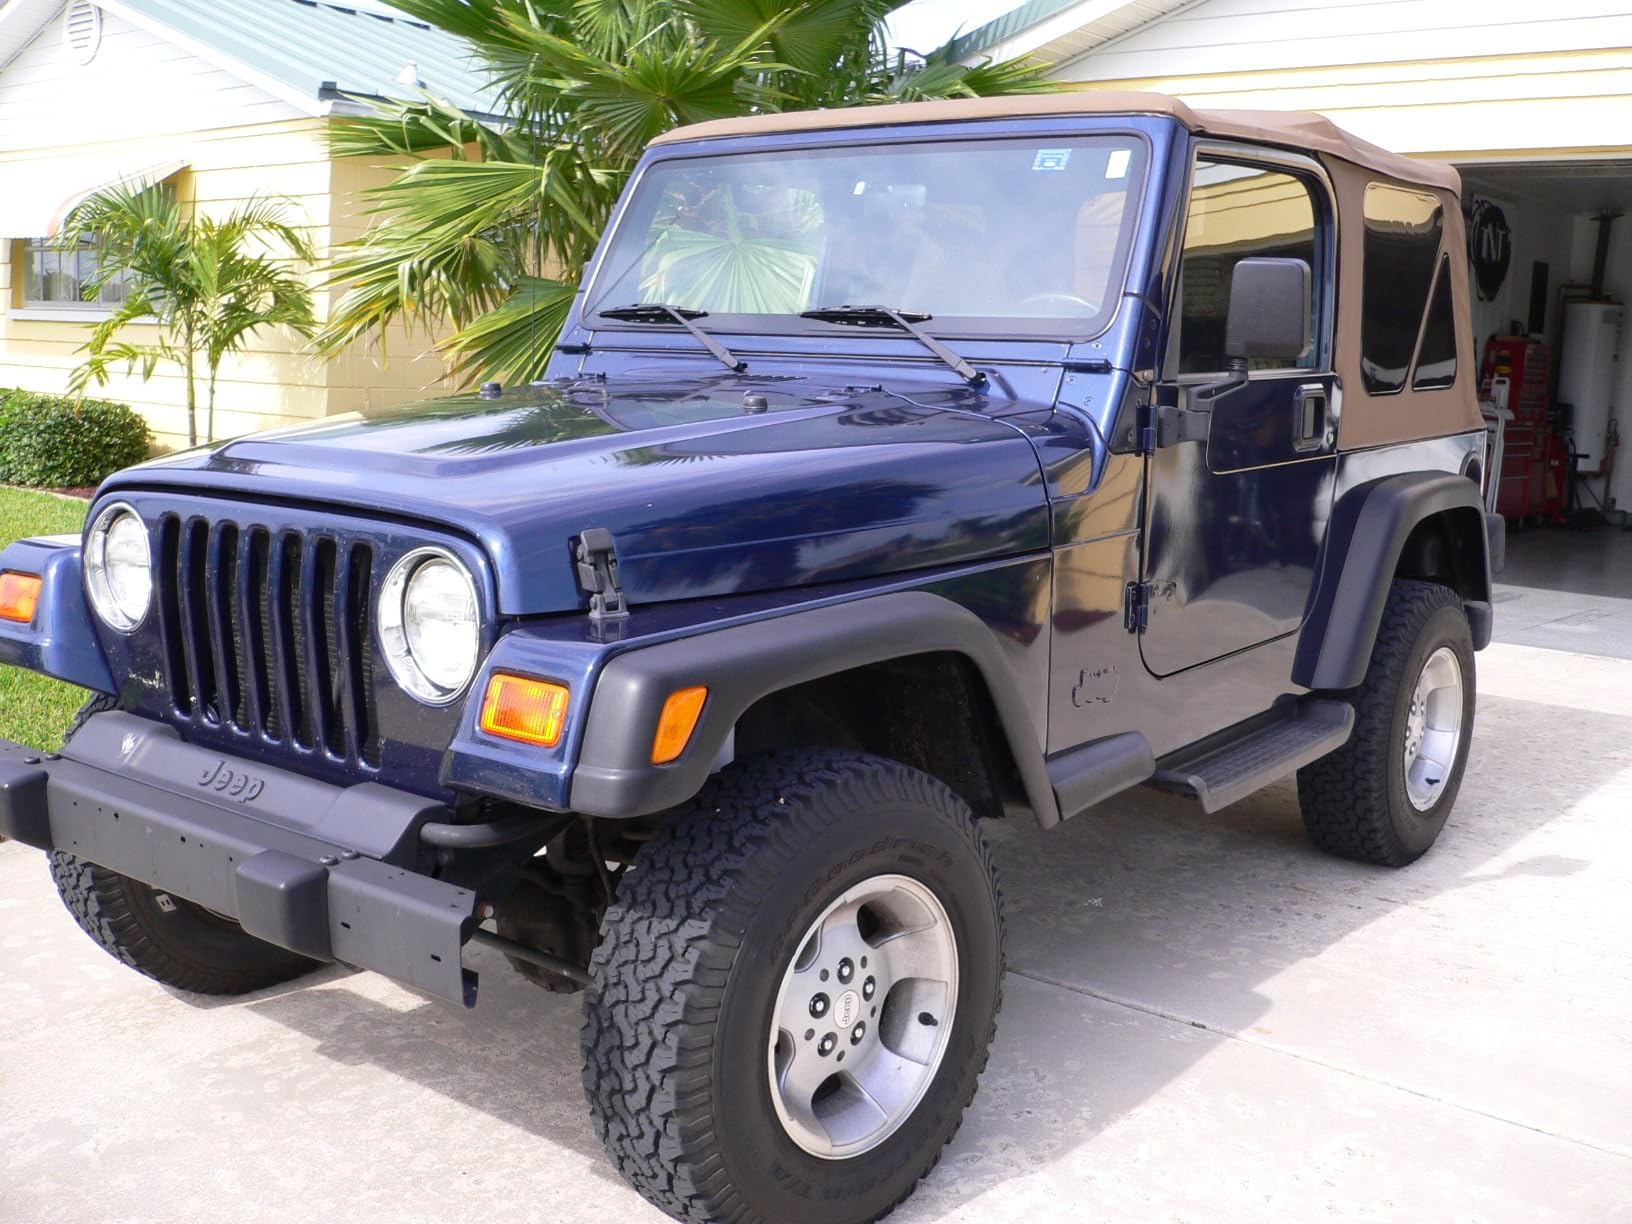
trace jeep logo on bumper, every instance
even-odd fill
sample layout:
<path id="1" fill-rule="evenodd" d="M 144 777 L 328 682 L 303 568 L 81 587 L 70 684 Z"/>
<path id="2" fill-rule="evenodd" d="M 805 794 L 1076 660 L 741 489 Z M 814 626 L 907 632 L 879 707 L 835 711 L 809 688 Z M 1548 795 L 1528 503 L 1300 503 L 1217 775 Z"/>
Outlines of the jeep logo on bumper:
<path id="1" fill-rule="evenodd" d="M 221 793 L 242 803 L 251 803 L 264 792 L 265 781 L 242 770 L 236 770 L 227 765 L 226 760 L 218 760 L 212 767 L 206 770 L 196 783 L 199 787 Z"/>

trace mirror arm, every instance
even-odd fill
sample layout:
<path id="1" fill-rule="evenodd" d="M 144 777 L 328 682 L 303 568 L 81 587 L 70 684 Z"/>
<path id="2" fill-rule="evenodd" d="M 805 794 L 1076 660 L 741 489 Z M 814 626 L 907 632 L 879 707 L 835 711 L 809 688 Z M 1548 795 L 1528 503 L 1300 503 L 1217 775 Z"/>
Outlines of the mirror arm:
<path id="1" fill-rule="evenodd" d="M 1209 409 L 1218 401 L 1246 384 L 1248 380 L 1248 363 L 1244 357 L 1230 357 L 1227 362 L 1226 375 L 1224 379 L 1195 389 L 1191 395 L 1192 401 Z"/>

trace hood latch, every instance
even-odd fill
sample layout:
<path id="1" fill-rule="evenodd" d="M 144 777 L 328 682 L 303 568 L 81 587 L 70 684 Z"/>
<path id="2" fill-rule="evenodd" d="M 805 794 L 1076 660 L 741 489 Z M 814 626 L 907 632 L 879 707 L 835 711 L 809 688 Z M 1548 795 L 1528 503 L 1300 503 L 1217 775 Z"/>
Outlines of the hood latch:
<path id="1" fill-rule="evenodd" d="M 609 530 L 602 528 L 584 529 L 577 542 L 575 552 L 578 584 L 590 597 L 589 619 L 599 627 L 611 621 L 621 621 L 629 615 L 619 576 L 619 567 L 614 538 Z"/>

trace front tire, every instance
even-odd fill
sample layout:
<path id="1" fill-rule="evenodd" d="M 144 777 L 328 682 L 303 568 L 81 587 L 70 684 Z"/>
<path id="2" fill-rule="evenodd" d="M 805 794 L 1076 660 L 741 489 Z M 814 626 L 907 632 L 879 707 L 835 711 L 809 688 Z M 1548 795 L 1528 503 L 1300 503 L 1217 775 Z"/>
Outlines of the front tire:
<path id="1" fill-rule="evenodd" d="M 61 851 L 52 851 L 49 857 L 53 879 L 66 908 L 89 937 L 117 960 L 170 987 L 202 994 L 235 996 L 275 985 L 315 969 L 319 963 L 248 935 L 236 923 L 189 901 Z M 93 697 L 80 710 L 63 738 L 68 742 L 92 715 L 118 707 L 113 697 Z"/>
<path id="2" fill-rule="evenodd" d="M 1339 857 L 1385 866 L 1402 866 L 1417 860 L 1431 847 L 1447 821 L 1465 769 L 1474 724 L 1475 672 L 1471 633 L 1460 596 L 1446 586 L 1413 580 L 1397 580 L 1392 584 L 1365 681 L 1349 695 L 1357 713 L 1353 734 L 1343 747 L 1298 772 L 1299 801 L 1307 831 L 1316 846 Z"/>
<path id="3" fill-rule="evenodd" d="M 834 749 L 775 753 L 733 766 L 664 823 L 621 881 L 593 961 L 583 1031 L 586 1093 L 598 1132 L 618 1169 L 649 1201 L 680 1220 L 860 1224 L 888 1213 L 935 1164 L 972 1097 L 993 1036 L 1003 969 L 1001 900 L 993 865 L 969 808 L 940 782 L 898 763 Z"/>

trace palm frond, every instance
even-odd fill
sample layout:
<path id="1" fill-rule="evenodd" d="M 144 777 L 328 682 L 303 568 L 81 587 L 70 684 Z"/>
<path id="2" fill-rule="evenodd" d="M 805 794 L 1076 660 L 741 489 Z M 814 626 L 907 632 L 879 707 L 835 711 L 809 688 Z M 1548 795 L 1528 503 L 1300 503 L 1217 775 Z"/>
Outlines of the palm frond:
<path id="1" fill-rule="evenodd" d="M 487 123 L 433 97 L 377 107 L 374 116 L 337 120 L 332 140 L 337 155 L 403 159 L 409 164 L 386 185 L 369 192 L 370 229 L 329 265 L 329 283 L 341 291 L 317 344 L 328 352 L 368 335 L 382 337 L 393 322 L 456 328 L 443 347 L 460 379 L 531 377 L 542 370 L 572 297 L 577 271 L 589 257 L 623 186 L 648 141 L 677 125 L 740 114 L 873 102 L 1030 92 L 1053 87 L 1035 66 L 1010 62 L 964 67 L 939 54 L 911 65 L 886 53 L 881 24 L 898 0 L 400 0 L 398 9 L 466 39 L 493 77 L 506 121 Z M 808 258 L 795 248 L 762 239 L 715 246 L 705 261 L 703 236 L 691 235 L 658 252 L 648 275 L 680 281 L 723 302 L 798 302 Z"/>
<path id="2" fill-rule="evenodd" d="M 529 382 L 542 377 L 577 290 L 576 283 L 529 277 L 519 283 L 508 300 L 449 337 L 440 347 L 451 360 L 451 376 L 469 381 L 490 378 L 512 384 Z"/>

